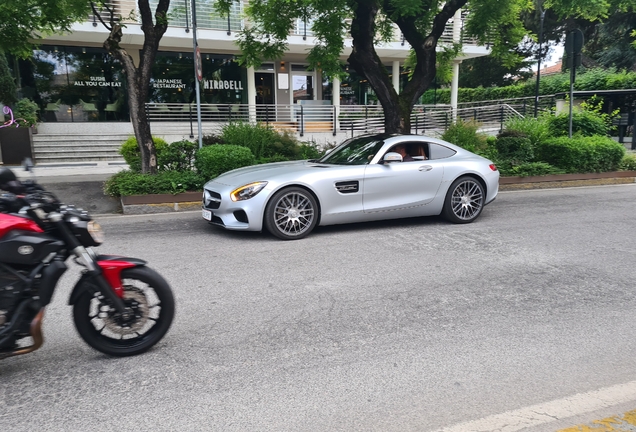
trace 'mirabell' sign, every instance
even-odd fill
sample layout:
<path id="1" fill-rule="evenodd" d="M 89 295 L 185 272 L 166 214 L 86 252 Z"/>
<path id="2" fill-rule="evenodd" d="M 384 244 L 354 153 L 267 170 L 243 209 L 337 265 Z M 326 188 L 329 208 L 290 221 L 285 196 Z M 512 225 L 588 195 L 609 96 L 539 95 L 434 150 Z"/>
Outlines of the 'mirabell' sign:
<path id="1" fill-rule="evenodd" d="M 215 90 L 243 90 L 242 82 L 238 81 L 224 80 L 204 80 L 203 85 L 204 89 Z"/>

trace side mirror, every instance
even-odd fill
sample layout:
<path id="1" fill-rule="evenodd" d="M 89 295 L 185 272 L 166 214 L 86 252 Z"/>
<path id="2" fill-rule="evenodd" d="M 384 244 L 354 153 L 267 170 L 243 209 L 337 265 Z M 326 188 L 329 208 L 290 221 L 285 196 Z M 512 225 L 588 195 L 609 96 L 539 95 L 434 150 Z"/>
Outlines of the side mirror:
<path id="1" fill-rule="evenodd" d="M 25 170 L 25 171 L 29 172 L 32 171 L 34 165 L 31 159 L 27 157 L 27 158 L 24 159 L 23 164 L 22 164 Z"/>
<path id="2" fill-rule="evenodd" d="M 388 152 L 384 155 L 383 160 L 386 163 L 397 162 L 401 162 L 404 160 L 403 159 L 400 153 L 394 152 Z"/>

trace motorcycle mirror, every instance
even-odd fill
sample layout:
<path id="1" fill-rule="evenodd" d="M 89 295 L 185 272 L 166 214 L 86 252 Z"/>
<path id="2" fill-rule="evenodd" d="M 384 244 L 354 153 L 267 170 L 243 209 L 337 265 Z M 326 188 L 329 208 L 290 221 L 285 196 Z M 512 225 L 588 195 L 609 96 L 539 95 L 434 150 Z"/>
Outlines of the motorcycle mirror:
<path id="1" fill-rule="evenodd" d="M 25 171 L 29 172 L 32 171 L 34 165 L 31 159 L 27 157 L 28 158 L 25 158 L 22 165 L 24 166 Z"/>

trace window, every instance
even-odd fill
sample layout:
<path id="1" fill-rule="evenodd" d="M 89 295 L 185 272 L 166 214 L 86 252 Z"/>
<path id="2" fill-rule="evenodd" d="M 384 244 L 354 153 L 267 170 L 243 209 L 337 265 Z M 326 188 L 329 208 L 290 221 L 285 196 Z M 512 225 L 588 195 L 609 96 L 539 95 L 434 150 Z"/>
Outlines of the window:
<path id="1" fill-rule="evenodd" d="M 228 30 L 228 17 L 221 17 L 216 10 L 214 0 L 198 0 L 196 3 L 196 11 L 197 27 L 200 28 L 218 30 Z M 185 2 L 172 2 L 169 9 L 168 14 L 169 22 L 171 26 L 189 27 L 192 23 L 191 4 L 189 0 Z M 229 18 L 229 30 L 236 31 L 243 29 L 243 22 L 241 18 L 242 1 L 234 1 L 231 6 Z M 159 0 L 151 0 L 150 5 L 153 11 L 155 10 Z"/>
<path id="2" fill-rule="evenodd" d="M 40 106 L 44 122 L 60 122 L 114 120 L 128 120 L 126 86 L 120 63 L 101 48 L 58 46 L 42 46 L 39 50 L 34 50 L 32 60 L 20 62 L 23 93 L 34 100 Z"/>
<path id="3" fill-rule="evenodd" d="M 457 153 L 456 151 L 442 145 L 431 143 L 429 143 L 429 150 L 430 154 L 429 159 L 442 159 L 450 157 Z"/>

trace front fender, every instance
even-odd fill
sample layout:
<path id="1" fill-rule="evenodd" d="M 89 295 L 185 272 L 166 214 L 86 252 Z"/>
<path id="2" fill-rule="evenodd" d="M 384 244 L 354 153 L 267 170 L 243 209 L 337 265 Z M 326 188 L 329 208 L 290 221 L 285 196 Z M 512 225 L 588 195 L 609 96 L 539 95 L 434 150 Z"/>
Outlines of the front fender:
<path id="1" fill-rule="evenodd" d="M 99 284 L 92 281 L 93 278 L 102 277 L 108 282 L 108 284 L 119 298 L 123 298 L 123 291 L 121 279 L 121 272 L 126 269 L 136 267 L 144 266 L 148 263 L 141 259 L 110 255 L 98 255 L 95 260 L 102 272 L 87 272 L 83 274 L 74 287 L 69 298 L 69 305 L 75 304 L 81 295 L 85 292 L 94 293 L 100 291 Z"/>

